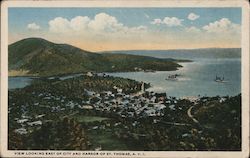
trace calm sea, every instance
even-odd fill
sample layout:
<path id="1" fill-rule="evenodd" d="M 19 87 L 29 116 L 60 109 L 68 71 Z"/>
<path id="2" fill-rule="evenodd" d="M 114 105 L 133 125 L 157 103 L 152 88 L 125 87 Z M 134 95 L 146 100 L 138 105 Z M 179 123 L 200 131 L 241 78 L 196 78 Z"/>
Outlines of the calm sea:
<path id="1" fill-rule="evenodd" d="M 170 96 L 180 97 L 187 96 L 214 96 L 219 95 L 223 96 L 228 95 L 232 96 L 241 93 L 241 61 L 240 57 L 234 57 L 228 58 L 222 57 L 218 57 L 211 55 L 202 55 L 196 52 L 196 53 L 189 52 L 187 53 L 175 53 L 160 51 L 125 51 L 121 52 L 116 52 L 118 53 L 133 54 L 151 56 L 161 58 L 166 58 L 189 59 L 194 62 L 180 63 L 183 67 L 176 71 L 168 71 L 146 72 L 137 72 L 115 73 L 106 73 L 110 75 L 133 79 L 139 81 L 143 81 L 151 84 L 152 87 L 148 89 L 148 91 L 161 92 L 166 92 Z M 33 79 L 26 77 L 9 77 L 9 89 L 20 88 L 27 86 Z M 174 74 L 180 74 L 177 81 L 166 80 L 167 76 Z M 214 81 L 216 75 L 224 78 L 228 82 L 223 83 L 219 83 Z"/>
<path id="2" fill-rule="evenodd" d="M 149 91 L 162 92 L 166 92 L 170 96 L 182 97 L 185 96 L 213 96 L 220 95 L 222 96 L 227 95 L 231 96 L 239 94 L 241 91 L 241 57 L 232 57 L 230 58 L 220 57 L 210 54 L 202 54 L 190 52 L 175 53 L 160 51 L 124 51 L 122 52 L 116 52 L 119 53 L 132 54 L 143 55 L 161 58 L 189 59 L 193 61 L 188 63 L 180 63 L 183 67 L 176 71 L 158 71 L 153 73 L 151 72 L 137 72 L 115 73 L 109 73 L 109 75 L 116 76 L 133 79 L 139 81 L 143 81 L 149 83 L 153 86 L 147 90 Z M 165 80 L 169 76 L 167 75 L 180 74 L 177 81 Z M 225 83 L 219 83 L 214 81 L 216 76 L 224 77 Z"/>

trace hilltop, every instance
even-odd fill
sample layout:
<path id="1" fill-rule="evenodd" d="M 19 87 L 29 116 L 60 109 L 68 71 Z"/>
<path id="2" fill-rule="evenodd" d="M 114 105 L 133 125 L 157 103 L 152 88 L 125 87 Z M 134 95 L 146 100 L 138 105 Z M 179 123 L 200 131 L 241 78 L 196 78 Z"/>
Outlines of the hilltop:
<path id="1" fill-rule="evenodd" d="M 169 59 L 162 59 L 151 57 L 138 55 L 118 54 L 113 54 L 97 53 L 88 51 L 66 44 L 57 44 L 46 40 L 41 38 L 28 38 L 16 42 L 8 46 L 9 75 L 20 76 L 26 75 L 29 76 L 49 76 L 92 71 L 97 72 L 118 72 L 135 71 L 135 68 L 139 68 L 142 70 L 148 70 L 146 69 L 161 71 L 170 71 L 177 70 L 181 65 L 177 64 L 181 60 Z M 12 74 L 13 71 L 16 74 Z"/>

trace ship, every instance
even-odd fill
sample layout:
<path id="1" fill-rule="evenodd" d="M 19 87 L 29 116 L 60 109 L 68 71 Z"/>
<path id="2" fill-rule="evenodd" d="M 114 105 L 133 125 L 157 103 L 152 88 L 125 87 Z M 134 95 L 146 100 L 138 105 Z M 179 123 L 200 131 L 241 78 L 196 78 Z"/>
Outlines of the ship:
<path id="1" fill-rule="evenodd" d="M 215 80 L 214 81 L 219 83 L 223 83 L 228 82 L 224 79 L 224 75 L 223 77 L 220 77 L 216 75 Z"/>
<path id="2" fill-rule="evenodd" d="M 166 80 L 177 81 L 179 79 L 176 77 L 181 76 L 179 74 L 176 74 L 172 75 L 168 75 L 168 78 L 167 76 Z"/>

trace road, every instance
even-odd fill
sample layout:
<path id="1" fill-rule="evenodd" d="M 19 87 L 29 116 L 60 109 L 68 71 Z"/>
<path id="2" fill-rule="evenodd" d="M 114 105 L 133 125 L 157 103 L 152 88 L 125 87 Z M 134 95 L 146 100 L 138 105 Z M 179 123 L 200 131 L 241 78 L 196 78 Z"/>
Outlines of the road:
<path id="1" fill-rule="evenodd" d="M 193 125 L 185 123 L 171 122 L 167 122 L 160 120 L 156 120 L 159 122 L 161 122 L 168 125 L 182 126 L 191 126 Z"/>
<path id="2" fill-rule="evenodd" d="M 199 121 L 193 117 L 192 112 L 191 114 L 192 108 L 195 106 L 191 106 L 187 111 L 187 115 L 194 121 L 192 122 L 199 123 Z"/>

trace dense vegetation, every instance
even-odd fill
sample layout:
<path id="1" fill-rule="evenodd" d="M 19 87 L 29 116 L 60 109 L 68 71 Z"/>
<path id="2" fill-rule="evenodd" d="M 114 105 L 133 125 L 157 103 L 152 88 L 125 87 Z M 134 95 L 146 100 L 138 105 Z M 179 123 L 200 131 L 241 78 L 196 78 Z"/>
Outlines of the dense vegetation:
<path id="1" fill-rule="evenodd" d="M 75 73 L 92 71 L 97 72 L 106 72 L 129 71 L 136 71 L 136 68 L 140 68 L 140 70 L 157 70 L 164 71 L 176 70 L 182 66 L 178 64 L 172 59 L 161 59 L 150 57 L 132 55 L 128 55 L 100 54 L 87 51 L 65 44 L 57 44 L 38 38 L 27 38 L 9 45 L 8 51 L 9 71 L 26 71 L 27 75 L 46 76 L 59 75 L 71 73 Z"/>
<path id="2" fill-rule="evenodd" d="M 82 150 L 94 150 L 98 149 L 107 150 L 150 150 L 154 151 L 199 150 L 216 150 L 237 151 L 241 150 L 241 95 L 231 97 L 227 96 L 223 97 L 202 97 L 196 101 L 192 101 L 184 99 L 179 99 L 161 94 L 156 94 L 149 92 L 139 94 L 141 83 L 133 80 L 119 78 L 106 76 L 91 76 L 83 75 L 83 76 L 71 78 L 63 80 L 59 78 L 51 79 L 44 78 L 35 80 L 31 85 L 21 89 L 9 90 L 9 149 L 48 149 L 55 150 L 59 149 Z M 147 115 L 143 112 L 136 115 L 128 115 L 136 111 L 132 108 L 139 105 L 143 107 L 159 103 L 167 107 L 160 111 L 162 115 Z M 126 99 L 131 98 L 126 104 L 121 104 L 115 103 Z M 188 114 L 189 109 L 197 122 L 192 119 Z M 121 88 L 123 92 L 118 92 L 115 86 Z M 153 100 L 150 104 L 146 105 L 147 100 Z M 98 105 L 105 105 L 100 111 Z M 16 131 L 22 129 L 23 133 Z M 112 108 L 107 108 L 112 104 Z M 126 107 L 131 104 L 130 108 Z"/>
<path id="3" fill-rule="evenodd" d="M 241 100 L 241 95 L 233 97 L 226 97 L 226 101 L 220 104 L 220 97 L 202 98 L 195 106 L 194 116 L 199 120 L 199 123 L 195 123 L 186 115 L 186 110 L 194 104 L 186 100 L 179 100 L 176 106 L 176 109 L 183 108 L 179 110 L 172 111 L 167 108 L 165 110 L 165 116 L 160 118 L 139 119 L 122 121 L 123 127 L 122 129 L 115 129 L 115 135 L 120 139 L 124 140 L 130 148 L 132 150 L 202 150 L 231 151 L 229 150 L 237 151 L 241 150 Z M 139 121 L 138 126 L 134 126 L 131 124 L 135 121 Z M 177 122 L 183 124 L 171 124 L 171 122 Z"/>
<path id="4" fill-rule="evenodd" d="M 86 137 L 84 129 L 81 125 L 72 119 L 67 119 L 69 118 L 65 117 L 61 120 L 60 120 L 44 122 L 44 124 L 37 128 L 34 128 L 34 131 L 30 134 L 25 136 L 16 134 L 14 131 L 10 130 L 9 133 L 9 144 L 8 144 L 10 149 L 19 149 L 41 150 L 85 150 L 89 149 L 89 142 Z"/>

